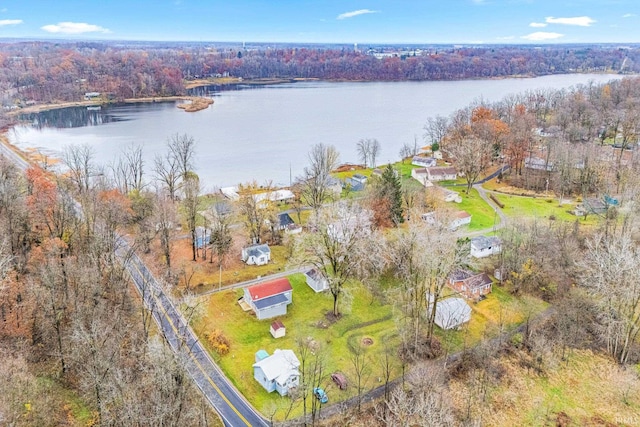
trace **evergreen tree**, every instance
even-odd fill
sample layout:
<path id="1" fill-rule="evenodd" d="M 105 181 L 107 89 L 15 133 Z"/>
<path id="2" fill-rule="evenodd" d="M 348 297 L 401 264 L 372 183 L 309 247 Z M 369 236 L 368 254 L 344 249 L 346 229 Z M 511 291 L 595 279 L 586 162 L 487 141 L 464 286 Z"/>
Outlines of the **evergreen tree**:
<path id="1" fill-rule="evenodd" d="M 378 194 L 378 198 L 385 200 L 388 207 L 388 215 L 390 221 L 395 227 L 404 222 L 403 212 L 402 189 L 400 177 L 396 170 L 389 163 L 383 170 L 379 183 Z"/>

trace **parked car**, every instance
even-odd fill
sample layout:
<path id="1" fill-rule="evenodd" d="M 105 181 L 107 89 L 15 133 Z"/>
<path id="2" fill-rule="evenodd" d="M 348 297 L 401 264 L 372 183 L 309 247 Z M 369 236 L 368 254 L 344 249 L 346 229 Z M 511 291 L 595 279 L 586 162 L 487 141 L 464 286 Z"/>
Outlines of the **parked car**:
<path id="1" fill-rule="evenodd" d="M 318 387 L 317 387 L 313 389 L 313 393 L 316 398 L 323 404 L 327 403 L 328 401 L 328 397 L 326 393 L 322 388 Z"/>

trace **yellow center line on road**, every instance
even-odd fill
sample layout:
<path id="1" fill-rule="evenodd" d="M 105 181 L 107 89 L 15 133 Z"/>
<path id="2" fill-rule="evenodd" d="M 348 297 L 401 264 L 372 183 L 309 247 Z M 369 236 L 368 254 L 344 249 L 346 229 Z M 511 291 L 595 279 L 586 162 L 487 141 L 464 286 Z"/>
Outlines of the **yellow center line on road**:
<path id="1" fill-rule="evenodd" d="M 187 350 L 191 360 L 197 365 L 202 374 L 204 374 L 211 385 L 228 405 L 247 426 L 251 427 L 251 424 L 246 419 L 229 400 L 222 392 L 212 379 L 211 377 L 203 367 L 197 358 L 192 352 L 190 347 L 187 346 Z M 151 295 L 157 305 L 159 305 L 165 317 L 168 321 L 171 327 L 176 334 L 182 341 L 182 337 L 180 333 L 173 322 L 172 318 L 168 314 L 165 309 L 152 290 Z M 138 272 L 143 280 L 145 276 L 139 268 L 134 262 L 133 265 Z"/>

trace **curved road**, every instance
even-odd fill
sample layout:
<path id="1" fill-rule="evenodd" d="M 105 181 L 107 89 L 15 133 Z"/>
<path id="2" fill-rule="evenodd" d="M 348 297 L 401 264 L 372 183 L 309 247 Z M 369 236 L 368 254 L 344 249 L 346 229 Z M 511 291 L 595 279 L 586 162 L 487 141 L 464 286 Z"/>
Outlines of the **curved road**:
<path id="1" fill-rule="evenodd" d="M 176 356 L 208 401 L 219 414 L 227 427 L 269 427 L 270 423 L 257 412 L 232 385 L 212 359 L 197 338 L 185 319 L 159 284 L 125 239 L 119 236 L 116 239 L 116 254 L 126 268 L 143 300 Z M 30 165 L 27 161 L 0 141 L 0 155 L 6 158 L 22 170 L 26 170 Z"/>
<path id="2" fill-rule="evenodd" d="M 116 253 L 127 269 L 136 287 L 165 337 L 167 341 L 186 370 L 209 402 L 220 415 L 225 425 L 229 427 L 252 426 L 271 426 L 244 398 L 233 386 L 220 370 L 199 341 L 183 316 L 163 290 L 151 273 L 125 240 L 120 236 Z"/>

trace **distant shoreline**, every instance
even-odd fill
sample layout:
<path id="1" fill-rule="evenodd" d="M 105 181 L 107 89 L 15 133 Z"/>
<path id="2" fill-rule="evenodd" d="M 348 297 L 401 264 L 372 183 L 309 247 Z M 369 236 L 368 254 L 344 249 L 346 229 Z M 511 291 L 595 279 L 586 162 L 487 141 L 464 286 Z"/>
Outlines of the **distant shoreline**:
<path id="1" fill-rule="evenodd" d="M 14 117 L 19 115 L 35 113 L 73 107 L 94 107 L 122 103 L 128 104 L 185 101 L 177 106 L 188 112 L 193 112 L 208 108 L 214 102 L 209 98 L 189 95 L 177 96 L 131 98 L 115 101 L 90 100 L 86 101 L 74 101 L 45 104 L 38 104 L 7 112 L 7 115 Z M 355 83 L 374 82 L 404 82 L 443 81 L 441 80 L 400 80 L 396 81 L 360 80 L 349 80 L 343 79 L 325 80 L 317 78 L 271 78 L 245 79 L 237 77 L 223 77 L 212 79 L 199 79 L 187 82 L 184 89 L 188 90 L 210 86 L 231 86 L 235 85 L 262 86 L 301 82 L 317 82 L 321 81 L 332 82 L 351 82 Z M 524 79 L 541 77 L 554 75 L 535 75 L 521 75 L 469 78 L 447 81 L 493 80 L 516 79 Z M 558 73 L 562 74 L 589 74 L 618 75 L 618 73 L 606 72 L 590 72 L 588 73 Z M 628 73 L 624 77 L 637 77 L 638 73 Z"/>
<path id="2" fill-rule="evenodd" d="M 194 96 L 187 96 L 148 97 L 138 98 L 132 98 L 114 101 L 99 101 L 94 100 L 65 102 L 46 104 L 39 104 L 7 112 L 8 115 L 14 117 L 19 115 L 37 113 L 59 109 L 77 107 L 97 107 L 123 103 L 127 104 L 144 103 L 187 101 L 192 103 L 187 105 L 195 104 L 199 108 L 185 108 L 180 106 L 186 104 L 181 104 L 177 106 L 188 112 L 198 111 L 206 108 L 214 102 L 211 99 Z"/>

